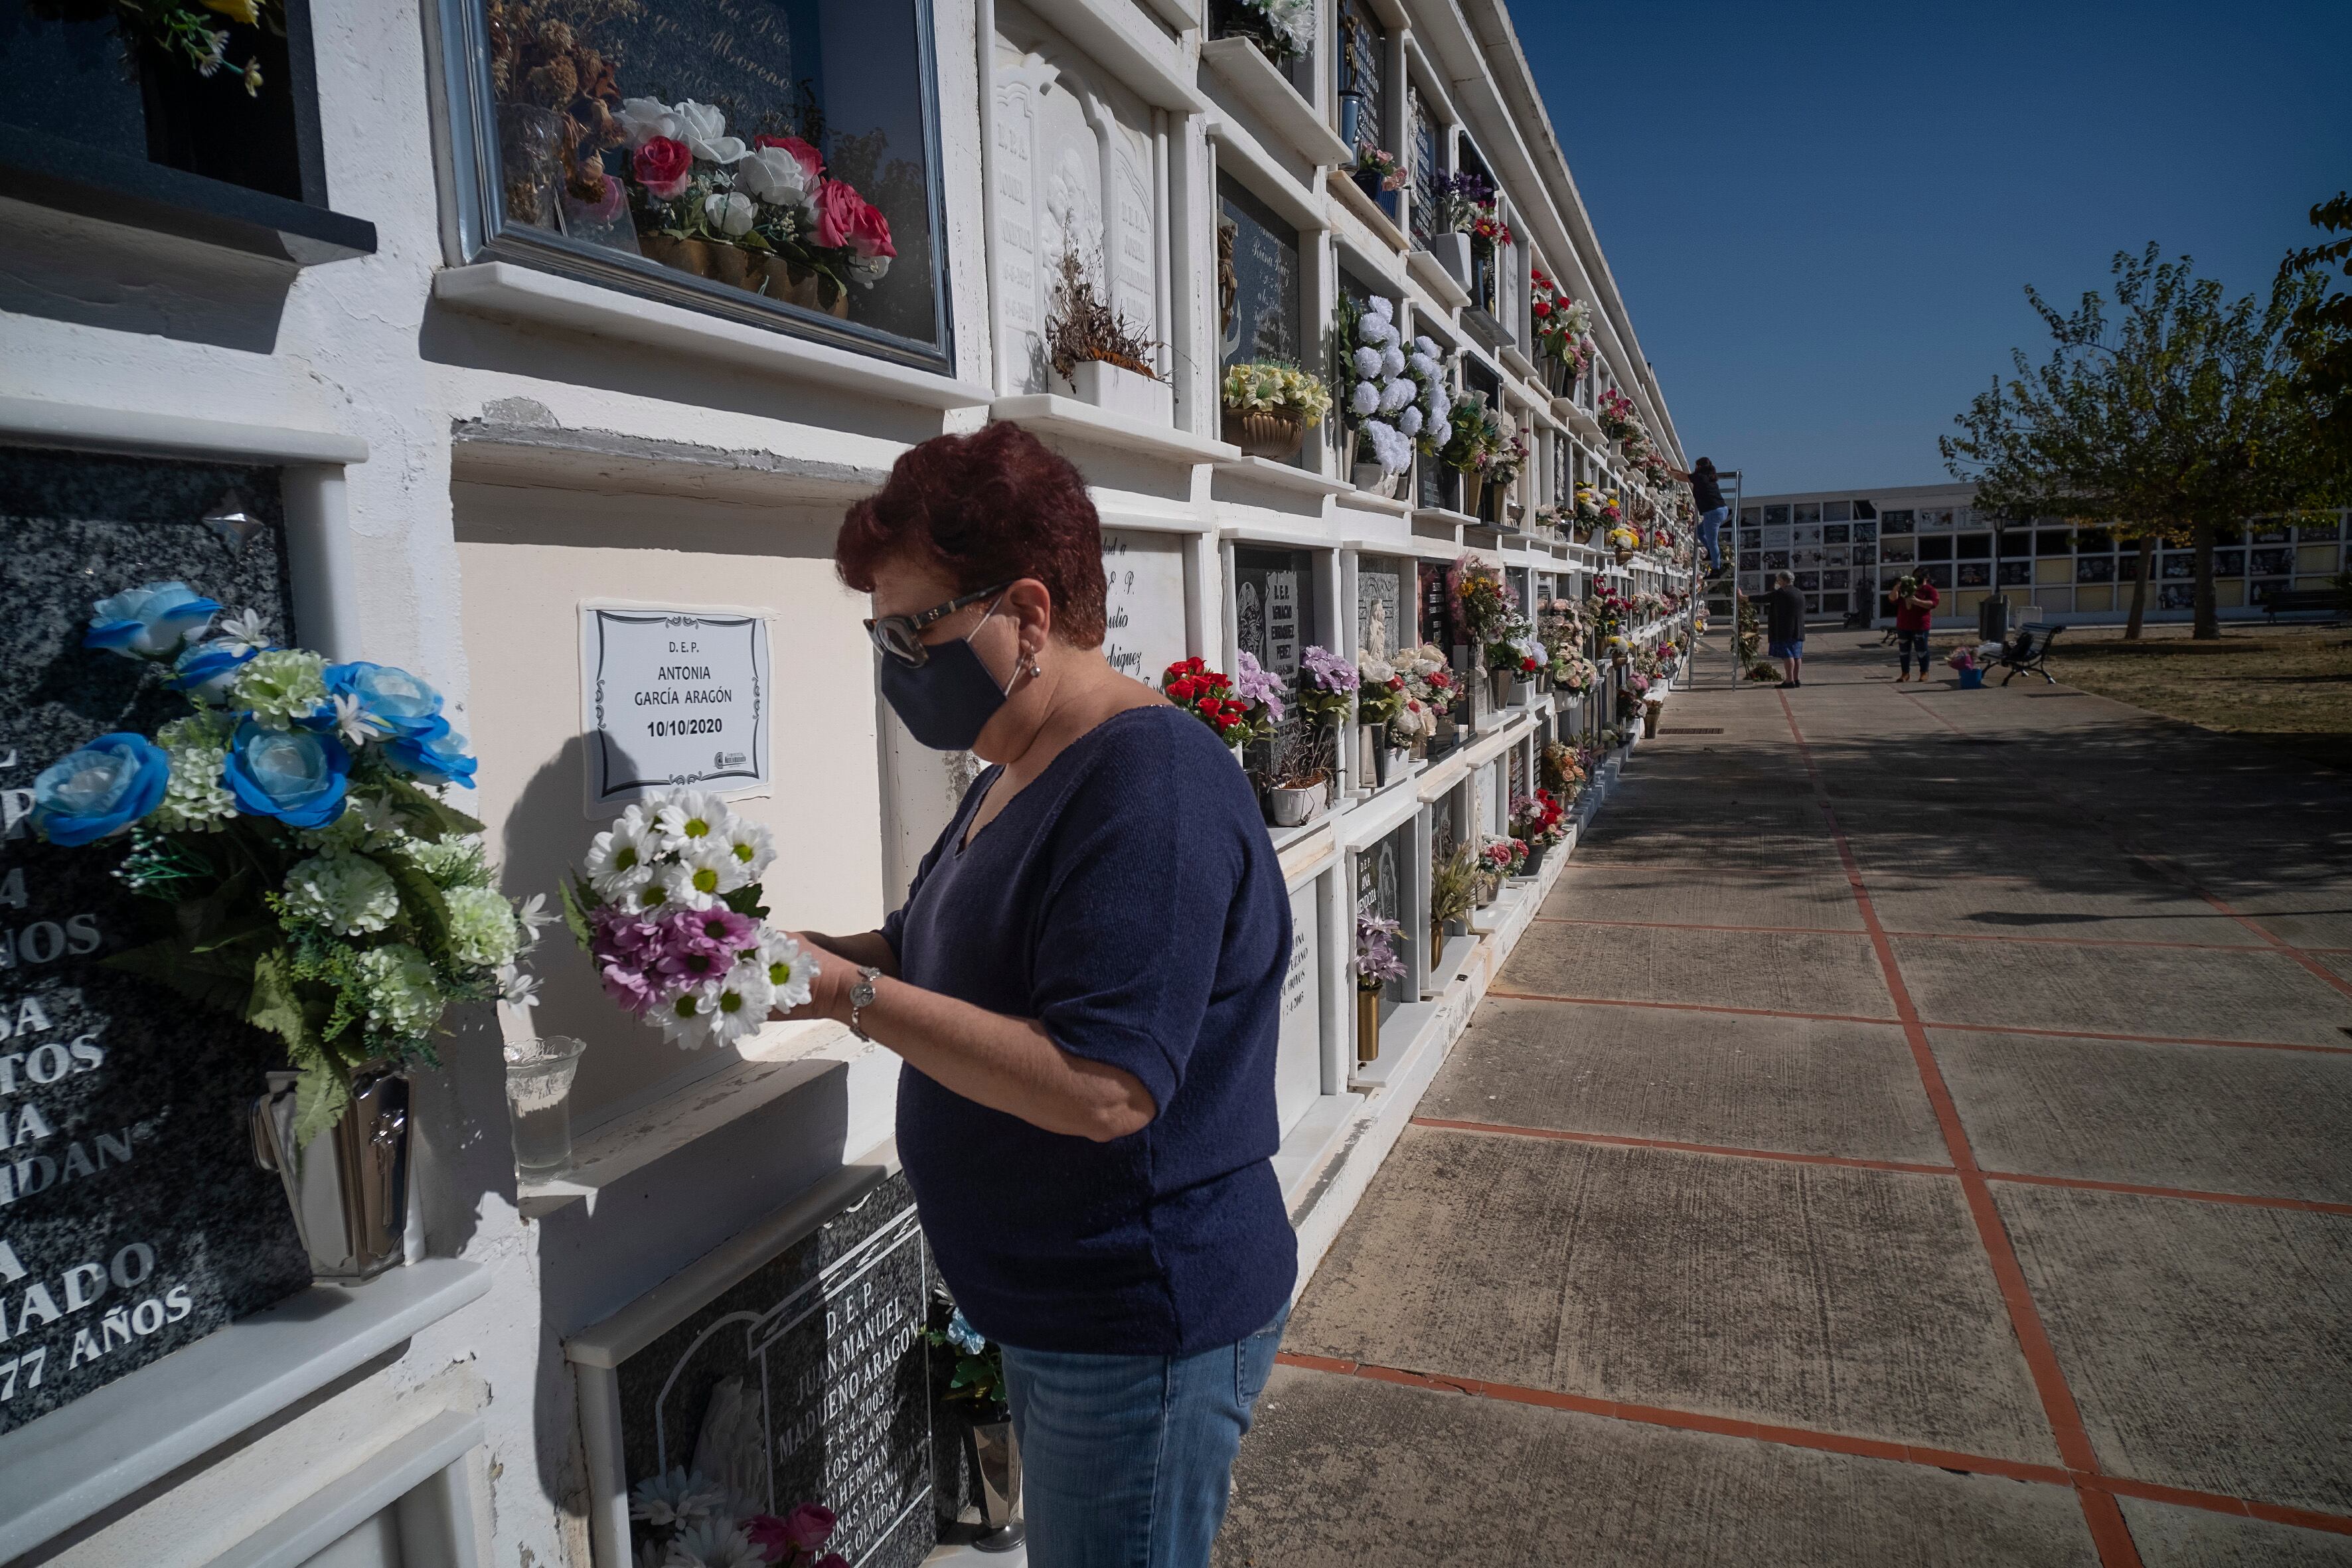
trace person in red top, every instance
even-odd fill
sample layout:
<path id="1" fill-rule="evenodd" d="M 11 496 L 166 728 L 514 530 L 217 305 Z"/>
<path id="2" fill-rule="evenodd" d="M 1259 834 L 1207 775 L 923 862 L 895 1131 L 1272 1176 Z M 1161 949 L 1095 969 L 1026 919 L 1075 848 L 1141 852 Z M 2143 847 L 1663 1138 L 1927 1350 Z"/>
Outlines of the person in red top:
<path id="1" fill-rule="evenodd" d="M 1910 679 L 1913 660 L 1916 654 L 1920 683 L 1928 679 L 1928 629 L 1940 595 L 1933 584 L 1923 577 L 1907 574 L 1896 581 L 1890 596 L 1895 606 L 1895 623 L 1901 665 L 1898 684 Z"/>

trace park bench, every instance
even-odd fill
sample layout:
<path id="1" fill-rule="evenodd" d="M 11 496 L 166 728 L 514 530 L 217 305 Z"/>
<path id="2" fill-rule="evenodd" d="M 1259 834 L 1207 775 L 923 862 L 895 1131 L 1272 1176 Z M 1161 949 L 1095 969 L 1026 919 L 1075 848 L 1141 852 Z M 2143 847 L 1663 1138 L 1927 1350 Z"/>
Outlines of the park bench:
<path id="1" fill-rule="evenodd" d="M 2013 639 L 2002 648 L 2000 663 L 2004 674 L 2002 685 L 2006 685 L 2017 673 L 2041 673 L 2048 683 L 2055 684 L 2055 679 L 2045 667 L 2049 649 L 2062 627 L 2045 624 L 2030 624 L 2023 626 Z"/>
<path id="2" fill-rule="evenodd" d="M 2344 595 L 2339 589 L 2326 589 L 2273 592 L 2263 605 L 2270 622 L 2274 624 L 2280 616 L 2315 613 L 2340 617 L 2344 612 Z"/>

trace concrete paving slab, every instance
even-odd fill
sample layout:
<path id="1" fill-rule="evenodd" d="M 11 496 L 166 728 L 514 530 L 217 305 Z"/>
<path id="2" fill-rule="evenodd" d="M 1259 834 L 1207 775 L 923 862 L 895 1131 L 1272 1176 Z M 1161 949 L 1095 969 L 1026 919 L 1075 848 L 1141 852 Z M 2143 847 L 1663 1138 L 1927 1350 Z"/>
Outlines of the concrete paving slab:
<path id="1" fill-rule="evenodd" d="M 2141 1479 L 2340 1514 L 2352 1510 L 2352 1217 L 2086 1191 L 1993 1184 L 1996 1199 L 2098 1456 L 2107 1468 Z"/>
<path id="2" fill-rule="evenodd" d="M 2120 1500 L 2126 1521 L 2146 1568 L 2352 1568 L 2352 1537 L 2247 1518 L 2128 1498 Z"/>
<path id="3" fill-rule="evenodd" d="M 2337 1026 L 2352 1023 L 2352 1001 L 2307 973 L 2291 956 L 2270 950 L 2098 949 L 2019 943 L 1988 953 L 1984 945 L 1895 938 L 1897 959 L 1916 1005 L 1927 1021 L 2096 1031 L 2142 1036 L 2243 1039 L 2326 1045 L 2347 1043 Z"/>
<path id="4" fill-rule="evenodd" d="M 1932 1031 L 1930 1041 L 1980 1164 L 1989 1169 L 2200 1190 L 2352 1204 L 2352 1149 L 2343 1134 L 2352 1124 L 2352 1056 Z"/>
<path id="5" fill-rule="evenodd" d="M 2177 942 L 2252 947 L 2266 946 L 2262 938 L 2210 904 L 2159 879 L 2135 879 L 2124 885 L 2090 889 L 2050 885 L 2030 875 L 1960 879 L 1905 877 L 1889 871 L 1864 876 L 1883 922 L 1888 929 L 1976 935 L 2040 936 L 2111 941 Z"/>
<path id="6" fill-rule="evenodd" d="M 1540 912 L 1545 916 L 1566 919 L 1779 928 L 1812 928 L 1860 931 L 1863 924 L 1851 889 L 1833 859 L 1821 858 L 1771 872 L 1719 866 L 1703 869 L 1680 867 L 1593 865 L 1578 857 L 1563 870 Z"/>
<path id="7" fill-rule="evenodd" d="M 1869 1568 L 2094 1567 L 2097 1560 L 2071 1490 L 1736 1438 L 1685 1432 L 1283 1367 L 1276 1370 L 1236 1465 L 1232 1505 L 1214 1560 L 1218 1568 L 1360 1568 L 1436 1563 L 1489 1568 Z"/>
<path id="8" fill-rule="evenodd" d="M 2054 1461 L 2053 1442 L 1956 1180 L 1414 1127 L 1408 1129 L 1301 1300 L 1286 1342 L 1292 1350 L 1428 1372 L 2042 1462 Z"/>
<path id="9" fill-rule="evenodd" d="M 1895 1016 L 1867 937 L 1801 933 L 1693 931 L 1532 924 L 1497 981 L 1498 989 L 1621 1000 L 1654 1000 L 1878 1018 Z"/>
<path id="10" fill-rule="evenodd" d="M 1421 1104 L 1420 1115 L 1734 1147 L 1919 1163 L 1944 1163 L 1947 1151 L 1900 1027 L 1737 1016 L 1663 1029 L 1654 1010 L 1600 1005 L 1571 1006 L 1496 998 L 1481 1008 Z"/>

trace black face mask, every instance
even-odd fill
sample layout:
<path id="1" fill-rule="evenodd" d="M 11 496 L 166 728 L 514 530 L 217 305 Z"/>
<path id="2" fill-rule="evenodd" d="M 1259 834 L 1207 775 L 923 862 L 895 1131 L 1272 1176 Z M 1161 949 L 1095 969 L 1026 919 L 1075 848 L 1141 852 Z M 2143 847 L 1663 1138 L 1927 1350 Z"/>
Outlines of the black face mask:
<path id="1" fill-rule="evenodd" d="M 877 680 L 879 690 L 914 738 L 925 747 L 944 751 L 968 750 L 974 744 L 988 721 L 1008 699 L 1011 681 L 1001 688 L 970 644 L 978 628 L 963 639 L 927 648 L 928 658 L 921 666 L 909 666 L 893 656 L 882 656 Z M 992 603 L 980 624 L 984 626 L 997 606 Z"/>

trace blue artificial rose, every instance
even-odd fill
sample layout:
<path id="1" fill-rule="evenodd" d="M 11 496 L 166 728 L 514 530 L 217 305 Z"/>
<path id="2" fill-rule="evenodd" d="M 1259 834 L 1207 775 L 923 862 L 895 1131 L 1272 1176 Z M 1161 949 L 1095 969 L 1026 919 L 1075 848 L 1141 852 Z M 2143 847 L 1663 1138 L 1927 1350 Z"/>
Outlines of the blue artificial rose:
<path id="1" fill-rule="evenodd" d="M 399 770 L 435 784 L 455 783 L 472 789 L 478 761 L 466 752 L 466 737 L 450 731 L 446 720 L 436 718 L 433 728 L 419 735 L 395 735 L 383 742 L 382 748 L 384 758 Z"/>
<path id="2" fill-rule="evenodd" d="M 343 810 L 351 758 L 344 747 L 331 736 L 299 730 L 280 731 L 263 728 L 248 717 L 231 738 L 223 779 L 242 813 L 273 817 L 297 828 L 318 828 L 333 821 Z"/>
<path id="3" fill-rule="evenodd" d="M 431 686 L 406 671 L 365 661 L 328 666 L 323 675 L 330 695 L 355 697 L 364 712 L 388 736 L 426 738 L 447 731 L 447 721 L 439 715 L 444 699 Z"/>
<path id="4" fill-rule="evenodd" d="M 261 651 L 251 644 L 236 639 L 223 638 L 191 644 L 181 652 L 173 664 L 173 675 L 164 684 L 206 702 L 221 701 L 235 673 Z"/>
<path id="5" fill-rule="evenodd" d="M 173 656 L 186 640 L 201 636 L 223 606 L 177 581 L 145 584 L 96 602 L 84 646 L 110 649 L 129 658 L 158 658 Z"/>
<path id="6" fill-rule="evenodd" d="M 44 770 L 34 782 L 33 822 L 37 830 L 51 843 L 69 847 L 80 846 L 120 831 L 154 810 L 165 795 L 170 772 L 167 753 L 142 736 L 126 731 L 101 736 Z"/>

